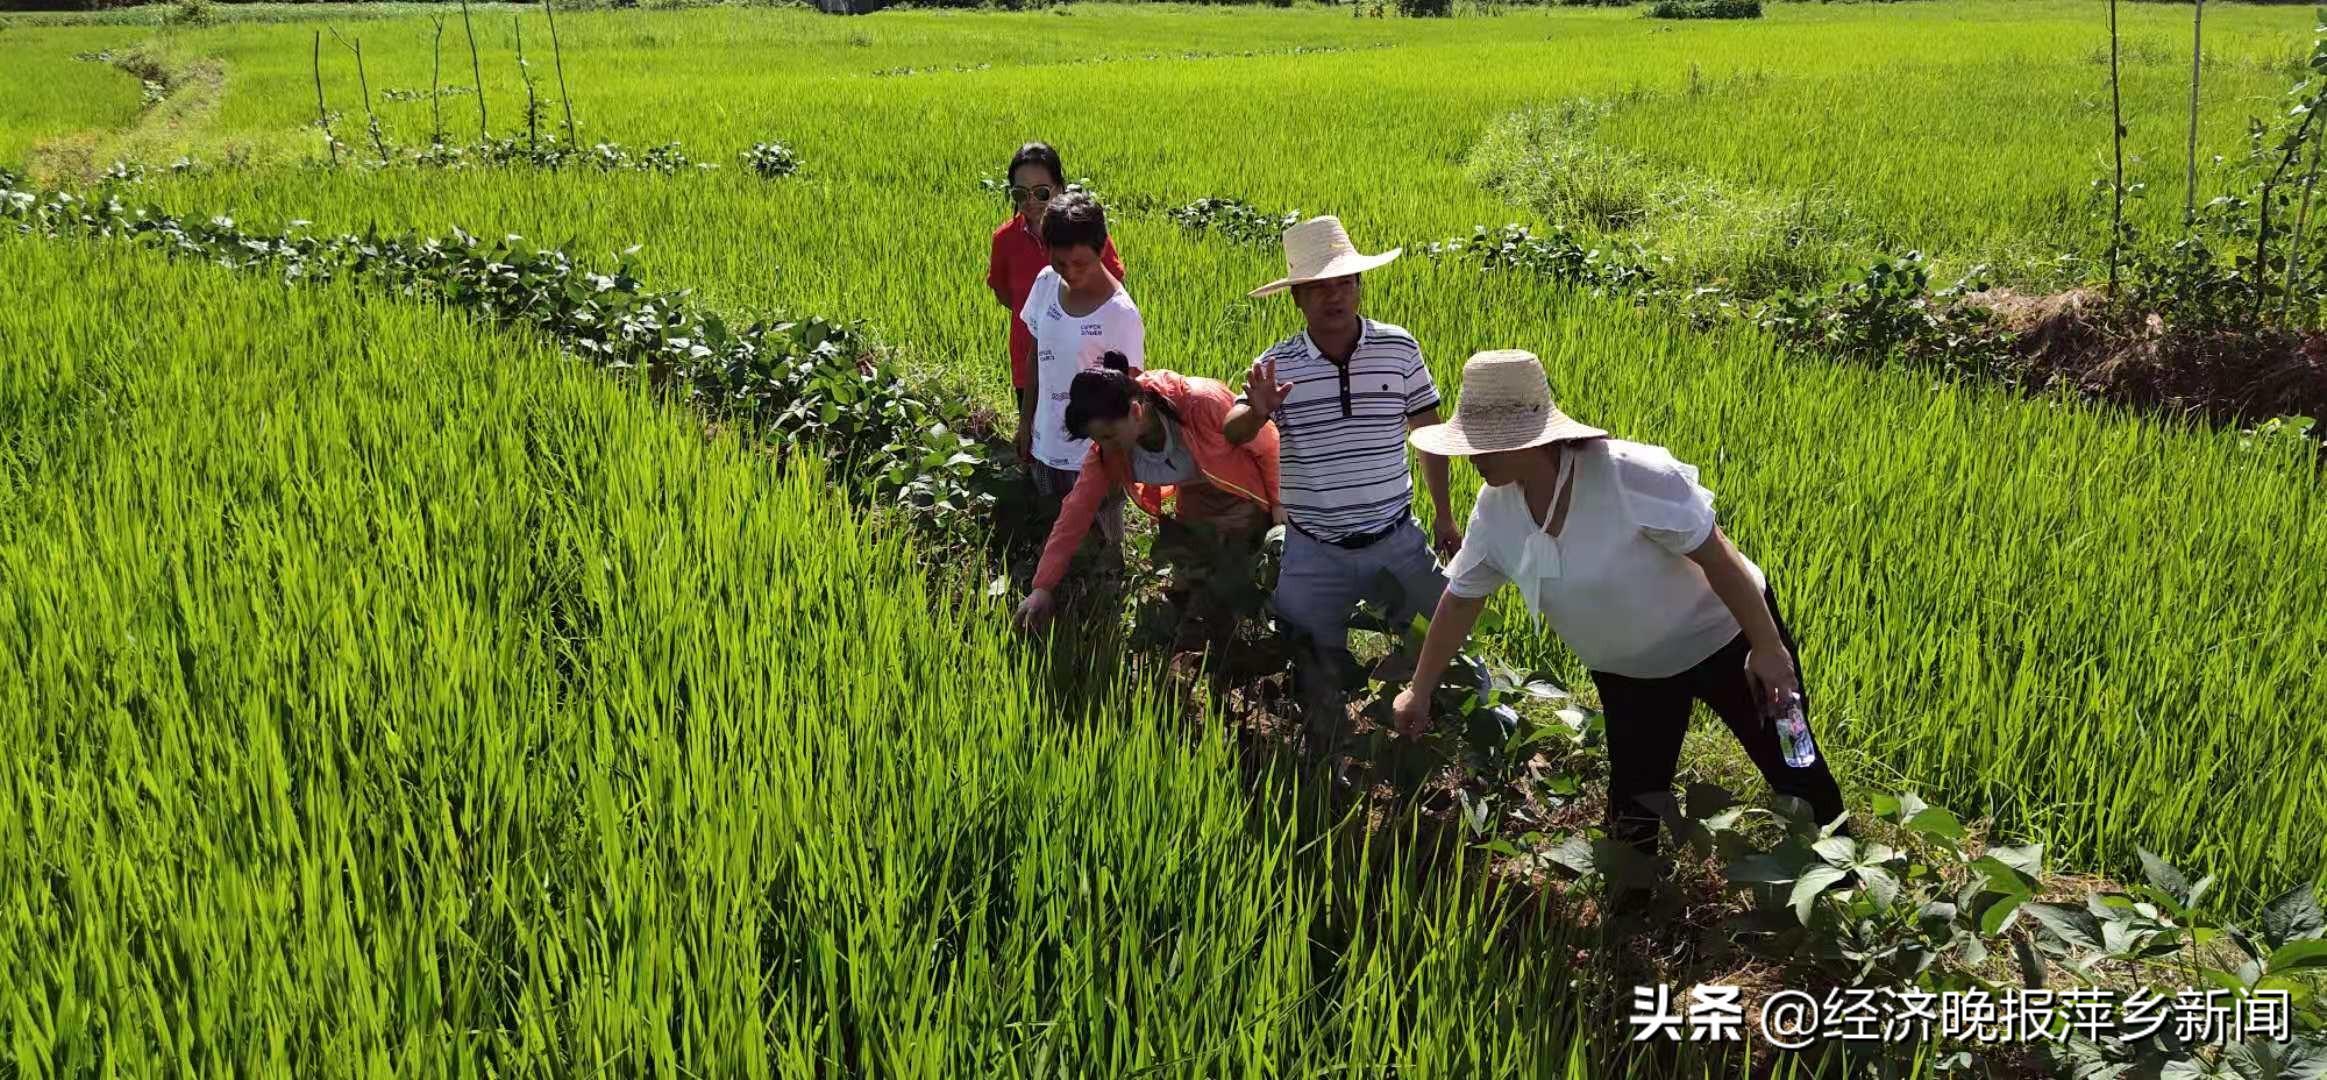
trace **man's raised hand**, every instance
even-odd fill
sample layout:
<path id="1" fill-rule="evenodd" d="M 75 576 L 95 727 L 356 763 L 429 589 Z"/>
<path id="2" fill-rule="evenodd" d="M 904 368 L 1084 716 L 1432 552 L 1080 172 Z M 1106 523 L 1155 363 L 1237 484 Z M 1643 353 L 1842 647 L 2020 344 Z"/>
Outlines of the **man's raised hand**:
<path id="1" fill-rule="evenodd" d="M 1255 360 L 1248 373 L 1244 396 L 1251 407 L 1265 416 L 1272 418 L 1293 389 L 1293 384 L 1278 382 L 1274 357 L 1264 356 Z"/>

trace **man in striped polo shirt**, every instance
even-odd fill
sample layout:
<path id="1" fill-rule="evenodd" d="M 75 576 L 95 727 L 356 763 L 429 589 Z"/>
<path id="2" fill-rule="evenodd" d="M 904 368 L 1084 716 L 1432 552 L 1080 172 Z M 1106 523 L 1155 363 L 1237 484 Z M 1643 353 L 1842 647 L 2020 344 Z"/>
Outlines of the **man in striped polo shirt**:
<path id="1" fill-rule="evenodd" d="M 1462 543 L 1449 498 L 1446 459 L 1423 453 L 1423 472 L 1434 510 L 1433 536 L 1426 536 L 1411 512 L 1412 484 L 1407 455 L 1409 430 L 1439 423 L 1440 400 L 1415 338 L 1403 329 L 1361 315 L 1359 275 L 1396 259 L 1401 249 L 1374 256 L 1358 253 L 1337 218 L 1321 217 L 1297 224 L 1283 235 L 1289 275 L 1251 292 L 1255 298 L 1290 289 L 1307 329 L 1274 345 L 1253 364 L 1243 395 L 1224 423 L 1228 439 L 1241 444 L 1273 421 L 1280 440 L 1280 499 L 1289 529 L 1272 606 L 1278 618 L 1310 646 L 1296 655 L 1302 702 L 1313 737 L 1337 741 L 1347 714 L 1338 673 L 1347 655 L 1347 623 L 1360 600 L 1375 599 L 1400 623 L 1433 609 L 1446 583 L 1433 550 L 1450 558 Z"/>

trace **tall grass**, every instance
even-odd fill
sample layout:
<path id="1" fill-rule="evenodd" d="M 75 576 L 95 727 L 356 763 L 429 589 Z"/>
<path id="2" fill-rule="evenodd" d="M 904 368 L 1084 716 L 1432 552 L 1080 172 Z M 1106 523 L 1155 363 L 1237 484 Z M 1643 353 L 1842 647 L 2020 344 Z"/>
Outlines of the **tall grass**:
<path id="1" fill-rule="evenodd" d="M 1024 137 L 1052 137 L 1111 194 L 1244 193 L 1265 207 L 1339 212 L 1373 248 L 1520 214 L 1463 178 L 1462 157 L 1513 106 L 1609 87 L 1644 86 L 1594 129 L 1650 162 L 1683 146 L 1693 169 L 1782 191 L 1807 182 L 1836 186 L 1867 212 L 1961 238 L 2041 230 L 2107 162 L 2104 142 L 2062 143 L 2105 98 L 2106 65 L 2091 62 L 2091 21 L 2067 6 L 1937 4 L 1781 9 L 1758 25 L 1653 29 L 1631 16 L 1570 12 L 1399 26 L 1398 48 L 1294 57 L 1175 60 L 1178 52 L 1373 41 L 1384 30 L 1312 13 L 1108 11 L 1106 16 L 894 13 L 846 24 L 782 12 L 576 13 L 559 27 L 597 129 L 635 142 L 678 136 L 710 156 L 778 134 L 818 167 L 773 186 L 736 168 L 679 177 L 502 171 L 231 170 L 149 182 L 137 194 L 260 220 L 443 231 L 450 224 L 536 236 L 603 263 L 634 242 L 647 276 L 737 311 L 818 311 L 865 317 L 919 370 L 999 401 L 1003 312 L 982 289 L 983 232 L 1004 210 L 975 183 Z M 1447 387 L 1471 349 L 1524 344 L 1554 358 L 1555 388 L 1579 408 L 1706 464 L 1757 558 L 1785 569 L 1837 737 L 1861 782 L 1904 778 L 1953 805 L 2047 832 L 2068 864 L 2127 868 L 2136 843 L 2192 858 L 2250 892 L 2327 872 L 2327 817 L 2293 793 L 2318 789 L 2319 619 L 2327 525 L 2296 465 L 2239 450 L 2236 438 L 1930 385 L 1924 377 L 1775 362 L 1754 335 L 1701 338 L 1531 282 L 1491 280 L 1409 259 L 1370 287 L 1374 312 L 1417 330 Z M 1226 377 L 1295 324 L 1287 307 L 1241 296 L 1282 269 L 1277 254 L 1189 236 L 1157 217 L 1116 224 L 1159 364 Z M 224 55 L 231 74 L 220 130 L 299 132 L 310 95 L 306 27 L 243 25 L 180 34 L 179 46 Z M 2233 7 L 2210 22 L 2208 139 L 2235 125 L 2240 96 L 2284 89 L 2276 58 L 2306 30 L 2299 12 Z M 2179 16 L 2142 6 L 2125 9 L 2127 112 L 2136 135 L 2180 149 L 2188 88 Z M 418 85 L 430 71 L 431 24 L 418 16 L 366 27 L 380 84 Z M 1911 49 L 1917 61 L 1880 70 L 1910 103 L 1951 94 L 1944 109 L 1837 91 L 1871 62 Z M 479 23 L 489 93 L 506 105 L 517 91 L 504 22 Z M 981 59 L 1026 68 L 876 78 L 898 65 Z M 790 57 L 780 68 L 699 61 L 693 42 Z M 430 102 L 380 104 L 393 138 L 416 140 Z M 1076 86 L 1073 109 L 1017 87 L 1031 74 Z M 352 64 L 325 72 L 334 102 L 356 93 Z M 2204 802 L 2174 797 L 2199 769 L 2213 791 Z M 1222 153 L 1220 130 L 1271 154 Z M 44 49 L 65 48 L 67 31 L 39 30 Z M 2130 211 L 2174 213 L 2171 198 Z M 1455 60 L 1476 79 L 1442 79 Z"/>
<path id="2" fill-rule="evenodd" d="M 1145 1061 L 1212 1075 L 1272 1062 L 1376 1067 L 1401 1045 L 1421 1072 L 1486 1075 L 1567 1060 L 1557 933 L 1457 874 L 1421 873 L 1418 849 L 1325 845 L 1299 799 L 1250 806 L 1219 743 L 1179 741 L 1140 694 L 1064 707 L 1033 690 L 994 613 L 951 584 L 918 584 L 910 556 L 801 475 L 781 478 L 548 356 L 345 292 L 303 293 L 2 242 L 8 352 L 0 563 L 14 765 L 0 853 L 35 915 L 0 912 L 0 959 L 23 980 L 20 1061 L 76 1031 L 132 1060 L 343 1059 L 463 1051 L 589 1067 L 617 1052 L 793 1071 L 1118 1071 Z M 860 315 L 922 371 L 999 401 L 1003 312 L 982 289 L 984 234 L 1004 209 L 976 186 L 1025 137 L 1053 138 L 1103 191 L 1172 200 L 1215 194 L 1342 215 L 1369 249 L 1529 216 L 1464 177 L 1462 161 L 1496 119 L 1539 103 L 1641 89 L 1593 130 L 1635 160 L 1770 194 L 1839 190 L 1877 242 L 1952 255 L 2103 240 L 2083 200 L 2108 159 L 2091 119 L 2107 106 L 2087 7 L 2049 2 L 1779 7 L 1757 25 L 1655 28 L 1625 13 L 1539 13 L 1383 27 L 1311 12 L 892 13 L 851 21 L 772 11 L 572 12 L 560 27 L 594 133 L 642 146 L 678 137 L 710 159 L 777 136 L 815 165 L 797 176 L 310 170 L 308 26 L 233 25 L 179 34 L 178 47 L 225 58 L 229 91 L 206 137 L 273 148 L 273 165 L 151 181 L 132 196 L 257 220 L 520 232 L 602 261 L 635 242 L 649 279 L 729 309 Z M 2327 665 L 2327 510 L 2305 465 L 2222 433 L 1778 354 L 1757 334 L 1694 335 L 1622 306 L 1411 258 L 1368 282 L 1369 309 L 1418 332 L 1444 387 L 1472 349 L 1523 345 L 1547 356 L 1564 406 L 1701 464 L 1740 543 L 1775 574 L 1853 792 L 1899 783 L 2051 842 L 2056 864 L 2131 873 L 2136 844 L 2221 875 L 2245 898 L 2327 874 Z M 1282 260 L 1135 216 L 1116 224 L 1157 365 L 1227 377 L 1296 324 L 1288 306 L 1244 299 Z M 116 112 L 119 73 L 53 56 L 124 37 L 119 27 L 0 31 L 0 65 L 73 63 L 55 78 L 0 81 L 0 160 Z M 2230 6 L 2209 22 L 2202 150 L 2236 144 L 2240 115 L 2274 108 L 2304 13 Z M 2124 10 L 2130 177 L 2170 191 L 2188 89 L 2178 14 Z M 425 84 L 431 28 L 419 14 L 364 27 L 380 88 Z M 479 22 L 486 94 L 512 114 L 511 31 Z M 1569 662 L 1503 608 L 1493 636 L 1524 659 Z M 1341 43 L 1396 47 L 1296 57 L 1180 58 L 1181 53 Z M 417 143 L 433 102 L 374 102 L 392 139 Z M 990 70 L 879 78 L 885 68 L 982 63 Z M 357 100 L 355 71 L 326 67 L 331 102 Z M 2127 206 L 2170 225 L 2176 199 Z M 203 1006 L 153 1021 L 154 1000 Z"/>
<path id="3" fill-rule="evenodd" d="M 1024 137 L 1048 136 L 1071 150 L 1070 163 L 1123 189 L 1179 199 L 1235 194 L 1264 207 L 1331 207 L 1427 240 L 1510 219 L 1515 209 L 1462 182 L 1459 160 L 1500 116 L 1576 96 L 1647 95 L 1597 129 L 1610 144 L 1784 202 L 1830 190 L 1867 215 L 1878 245 L 1954 259 L 2075 247 L 2097 256 L 2105 236 L 2086 213 L 2091 181 L 2107 172 L 2105 130 L 2084 138 L 2107 81 L 2093 19 L 2071 1 L 1973 2 L 1918 5 L 1781 5 L 1755 24 L 1654 24 L 1627 10 L 1520 11 L 1496 18 L 1375 22 L 1300 11 L 1071 8 L 1065 13 L 886 12 L 858 21 L 781 11 L 575 12 L 560 24 L 573 81 L 597 136 L 643 146 L 673 138 L 730 153 L 773 135 L 857 183 L 899 183 L 912 192 L 991 169 Z M 2129 164 L 2156 196 L 2132 208 L 2145 227 L 2174 225 L 2189 85 L 2185 28 L 2171 9 L 2146 5 L 2124 13 Z M 220 129 L 292 156 L 321 156 L 299 129 L 310 97 L 302 26 L 241 24 L 177 33 L 181 43 L 227 57 L 234 85 Z M 2233 6 L 2212 20 L 2203 153 L 2238 150 L 2247 114 L 2277 112 L 2276 97 L 2300 72 L 2280 66 L 2310 30 L 2303 10 Z M 417 14 L 364 31 L 375 80 L 385 86 L 425 86 L 430 64 L 428 22 Z M 522 101 L 506 16 L 477 21 L 487 94 L 507 119 Z M 1379 43 L 1396 47 L 1321 54 L 1180 60 L 1183 53 Z M 381 106 L 393 133 L 420 143 L 425 102 Z M 1214 153 L 1216 130 L 1273 151 L 1263 156 Z M 352 64 L 333 70 L 332 101 L 355 100 Z M 0 141 L 0 162 L 22 157 L 38 130 Z M 876 79 L 874 71 L 939 68 L 938 74 Z M 1333 162 L 1333 168 L 1274 168 L 1277 161 Z"/>
<path id="4" fill-rule="evenodd" d="M 1368 838 L 1280 770 L 1265 771 L 1258 800 L 1228 740 L 1130 685 L 1117 698 L 1052 700 L 976 583 L 932 579 L 895 533 L 869 526 L 807 462 L 784 468 L 522 338 L 488 337 L 448 316 L 334 286 L 303 290 L 79 246 L 0 240 L 0 274 L 37 294 L 206 314 L 161 324 L 75 317 L 64 304 L 0 307 L 14 361 L 0 373 L 0 409 L 15 434 L 0 452 L 0 783 L 0 1058 L 15 1077 L 117 1073 L 832 1075 L 1200 1075 L 1412 1071 L 1441 1076 L 1638 1073 L 1604 1035 L 1578 1038 L 1573 935 L 1539 897 L 1479 881 L 1460 847 L 1403 828 Z"/>

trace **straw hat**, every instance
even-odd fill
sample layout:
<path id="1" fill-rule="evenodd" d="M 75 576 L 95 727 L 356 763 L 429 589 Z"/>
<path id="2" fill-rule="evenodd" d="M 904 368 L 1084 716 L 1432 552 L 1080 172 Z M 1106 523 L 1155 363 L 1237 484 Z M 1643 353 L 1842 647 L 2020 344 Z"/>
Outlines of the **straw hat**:
<path id="1" fill-rule="evenodd" d="M 1253 297 L 1269 296 L 1298 284 L 1358 274 L 1384 266 L 1401 255 L 1402 248 L 1394 248 L 1382 254 L 1368 255 L 1358 252 L 1338 218 L 1331 216 L 1322 216 L 1304 221 L 1287 229 L 1281 237 L 1288 265 L 1288 275 L 1248 293 Z"/>
<path id="2" fill-rule="evenodd" d="M 1477 352 L 1464 364 L 1461 396 L 1452 417 L 1445 423 L 1415 429 L 1409 439 L 1419 450 L 1442 456 L 1463 456 L 1521 449 L 1558 442 L 1606 436 L 1606 431 L 1573 420 L 1552 402 L 1544 367 L 1536 355 L 1520 349 Z"/>

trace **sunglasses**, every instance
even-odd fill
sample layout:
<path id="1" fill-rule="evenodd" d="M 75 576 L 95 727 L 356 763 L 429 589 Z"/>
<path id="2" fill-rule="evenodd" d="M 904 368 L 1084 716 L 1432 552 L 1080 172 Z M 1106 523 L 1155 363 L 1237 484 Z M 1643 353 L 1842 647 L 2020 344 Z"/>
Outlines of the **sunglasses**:
<path id="1" fill-rule="evenodd" d="M 1051 185 L 1036 185 L 1030 188 L 1011 184 L 1006 190 L 1010 201 L 1014 203 L 1022 203 L 1031 195 L 1035 200 L 1046 203 L 1052 199 L 1056 193 Z"/>

